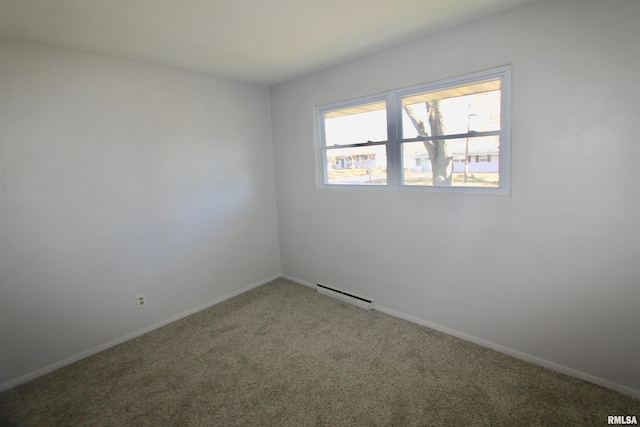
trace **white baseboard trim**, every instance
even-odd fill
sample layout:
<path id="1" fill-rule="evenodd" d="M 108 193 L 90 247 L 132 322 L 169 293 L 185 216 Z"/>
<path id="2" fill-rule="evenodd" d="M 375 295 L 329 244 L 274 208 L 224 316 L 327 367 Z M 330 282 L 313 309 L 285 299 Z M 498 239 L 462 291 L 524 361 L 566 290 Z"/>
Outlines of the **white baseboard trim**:
<path id="1" fill-rule="evenodd" d="M 78 361 L 135 338 L 208 308 L 229 299 L 256 288 L 281 277 L 282 275 L 278 274 L 252 284 L 218 298 L 156 323 L 85 351 L 34 371 L 4 383 L 0 385 L 0 392 L 8 390 L 14 387 L 32 380 Z"/>
<path id="2" fill-rule="evenodd" d="M 311 288 L 316 289 L 316 284 L 302 280 L 292 276 L 284 274 L 281 274 L 281 277 L 286 279 L 306 286 Z"/>
<path id="3" fill-rule="evenodd" d="M 479 345 L 499 352 L 537 365 L 548 369 L 598 385 L 635 398 L 640 400 L 640 390 L 635 389 L 604 379 L 552 362 L 497 344 L 445 327 L 441 325 L 381 306 L 376 302 L 375 310 L 385 313 L 398 318 L 412 322 Z M 281 277 L 315 289 L 316 285 L 283 273 Z"/>
<path id="4" fill-rule="evenodd" d="M 375 310 L 418 324 L 479 345 L 499 352 L 537 365 L 560 373 L 587 381 L 635 398 L 640 399 L 640 390 L 633 389 L 568 367 L 552 362 L 497 344 L 442 326 L 438 324 L 414 317 L 400 312 L 376 305 Z"/>

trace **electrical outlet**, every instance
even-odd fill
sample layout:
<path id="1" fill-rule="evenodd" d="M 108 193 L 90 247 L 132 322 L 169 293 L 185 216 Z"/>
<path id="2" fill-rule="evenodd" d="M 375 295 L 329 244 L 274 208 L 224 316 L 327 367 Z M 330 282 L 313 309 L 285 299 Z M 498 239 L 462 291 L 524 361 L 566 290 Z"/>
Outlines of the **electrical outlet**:
<path id="1" fill-rule="evenodd" d="M 146 306 L 146 298 L 144 294 L 141 294 L 136 296 L 136 300 L 137 308 L 141 308 L 145 306 Z"/>

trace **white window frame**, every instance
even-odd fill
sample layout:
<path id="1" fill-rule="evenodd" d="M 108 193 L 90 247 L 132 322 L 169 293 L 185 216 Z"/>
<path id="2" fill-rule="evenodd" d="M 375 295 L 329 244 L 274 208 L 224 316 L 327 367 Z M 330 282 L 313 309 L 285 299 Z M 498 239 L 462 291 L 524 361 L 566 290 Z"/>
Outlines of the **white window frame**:
<path id="1" fill-rule="evenodd" d="M 317 181 L 319 189 L 398 190 L 429 192 L 475 194 L 510 195 L 511 131 L 511 66 L 501 67 L 402 89 L 389 91 L 384 93 L 316 107 L 317 143 Z M 403 177 L 401 148 L 402 144 L 402 98 L 410 94 L 444 89 L 448 87 L 458 86 L 496 78 L 501 78 L 501 125 L 498 134 L 500 138 L 499 161 L 499 187 L 433 186 L 408 185 L 402 184 Z M 354 146 L 379 145 L 386 145 L 387 161 L 387 185 L 349 185 L 328 183 L 328 177 L 326 161 L 326 150 L 334 147 L 325 146 L 324 117 L 326 112 L 386 100 L 387 114 L 387 128 L 388 140 L 384 142 L 354 144 Z M 482 132 L 470 134 L 454 135 L 449 137 L 482 136 Z"/>

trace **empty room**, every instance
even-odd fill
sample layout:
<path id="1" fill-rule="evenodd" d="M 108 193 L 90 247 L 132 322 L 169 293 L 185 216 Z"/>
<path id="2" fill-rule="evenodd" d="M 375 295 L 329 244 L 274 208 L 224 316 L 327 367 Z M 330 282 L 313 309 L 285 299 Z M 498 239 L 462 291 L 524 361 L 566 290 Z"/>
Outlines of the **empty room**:
<path id="1" fill-rule="evenodd" d="M 640 417 L 640 53 L 639 0 L 0 0 L 0 426 L 291 426 L 588 425 L 637 424 Z"/>

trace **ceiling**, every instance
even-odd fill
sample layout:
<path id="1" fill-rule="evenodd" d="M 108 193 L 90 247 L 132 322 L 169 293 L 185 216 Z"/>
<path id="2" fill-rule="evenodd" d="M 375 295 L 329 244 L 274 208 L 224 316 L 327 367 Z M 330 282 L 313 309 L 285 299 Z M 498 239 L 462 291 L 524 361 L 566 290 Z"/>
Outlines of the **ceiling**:
<path id="1" fill-rule="evenodd" d="M 267 85 L 274 85 L 331 66 L 390 48 L 428 35 L 519 6 L 532 0 L 0 0 L 0 35 L 106 55 Z"/>

